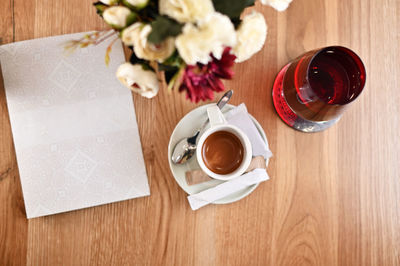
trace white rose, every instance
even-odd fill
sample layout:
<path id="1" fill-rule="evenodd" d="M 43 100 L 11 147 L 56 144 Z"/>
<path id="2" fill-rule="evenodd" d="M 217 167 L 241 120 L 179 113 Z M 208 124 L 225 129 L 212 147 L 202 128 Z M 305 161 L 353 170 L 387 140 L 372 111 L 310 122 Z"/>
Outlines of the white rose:
<path id="1" fill-rule="evenodd" d="M 143 28 L 145 24 L 144 23 L 136 22 L 123 30 L 121 34 L 121 39 L 125 45 L 129 46 L 134 45 L 134 40 L 138 38 L 139 38 L 140 32 L 142 27 Z"/>
<path id="2" fill-rule="evenodd" d="M 160 14 L 168 15 L 173 18 L 182 23 L 187 22 L 194 22 L 204 17 L 210 13 L 214 12 L 214 7 L 211 0 L 159 0 L 159 10 Z"/>
<path id="3" fill-rule="evenodd" d="M 123 4 L 124 4 L 129 7 L 132 8 L 138 9 L 142 9 L 142 8 L 146 7 L 149 1 L 150 0 L 123 0 Z"/>
<path id="4" fill-rule="evenodd" d="M 211 59 L 210 53 L 211 54 L 218 59 L 220 59 L 225 46 L 234 47 L 237 41 L 234 27 L 230 20 L 227 16 L 215 12 L 215 13 L 210 14 L 202 20 L 197 23 L 198 26 L 188 23 L 184 26 L 182 34 L 178 36 L 175 43 L 180 55 L 188 65 L 193 65 L 197 63 L 207 64 Z"/>
<path id="5" fill-rule="evenodd" d="M 263 15 L 257 12 L 254 12 L 244 17 L 237 31 L 238 44 L 234 47 L 233 52 L 236 56 L 236 62 L 241 62 L 246 60 L 256 53 L 261 50 L 265 42 L 267 34 L 267 26 Z"/>
<path id="6" fill-rule="evenodd" d="M 116 75 L 119 81 L 124 85 L 142 96 L 149 98 L 156 96 L 159 90 L 158 80 L 156 74 L 152 71 L 148 70 L 144 70 L 141 65 L 137 64 L 134 65 L 130 63 L 125 63 L 120 65 L 117 70 Z"/>
<path id="7" fill-rule="evenodd" d="M 118 0 L 100 0 L 100 2 L 102 2 L 104 4 L 108 5 L 112 5 L 118 2 Z"/>
<path id="8" fill-rule="evenodd" d="M 114 6 L 107 8 L 103 13 L 103 17 L 107 24 L 111 25 L 111 26 L 116 28 L 121 29 L 127 26 L 129 22 L 129 21 L 134 15 L 134 14 L 129 8 L 121 6 Z"/>
<path id="9" fill-rule="evenodd" d="M 156 45 L 149 42 L 147 38 L 151 31 L 152 30 L 150 25 L 137 22 L 122 31 L 122 40 L 127 46 L 133 45 L 134 52 L 138 58 L 149 60 L 157 60 L 158 62 L 162 62 L 170 56 L 171 56 L 175 49 L 174 40 L 173 38 L 168 38 L 160 44 Z"/>
<path id="10" fill-rule="evenodd" d="M 289 5 L 292 1 L 293 0 L 261 0 L 261 3 L 264 5 L 269 5 L 275 9 L 279 11 L 283 11 L 287 9 Z"/>

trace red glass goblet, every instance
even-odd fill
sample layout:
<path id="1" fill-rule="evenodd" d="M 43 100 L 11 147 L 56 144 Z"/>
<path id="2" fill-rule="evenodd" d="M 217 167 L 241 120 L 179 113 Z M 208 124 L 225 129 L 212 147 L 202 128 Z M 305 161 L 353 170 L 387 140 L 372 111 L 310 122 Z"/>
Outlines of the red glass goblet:
<path id="1" fill-rule="evenodd" d="M 339 46 L 332 46 L 308 52 L 289 63 L 279 72 L 274 83 L 272 95 L 275 108 L 278 114 L 286 124 L 298 130 L 305 132 L 317 132 L 325 129 L 331 126 L 339 120 L 346 107 L 358 97 L 364 88 L 366 75 L 364 66 L 361 60 L 354 52 L 347 48 Z"/>

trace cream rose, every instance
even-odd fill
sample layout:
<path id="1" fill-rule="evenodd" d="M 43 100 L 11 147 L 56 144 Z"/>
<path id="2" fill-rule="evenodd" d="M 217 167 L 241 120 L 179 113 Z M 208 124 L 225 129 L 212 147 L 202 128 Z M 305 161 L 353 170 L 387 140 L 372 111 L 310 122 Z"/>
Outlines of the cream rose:
<path id="1" fill-rule="evenodd" d="M 134 65 L 130 63 L 121 64 L 117 70 L 116 75 L 119 81 L 124 85 L 129 88 L 133 91 L 147 98 L 152 98 L 158 94 L 159 88 L 158 82 L 156 74 L 152 71 L 148 70 L 144 70 L 141 65 L 137 64 Z"/>
<path id="2" fill-rule="evenodd" d="M 261 0 L 261 3 L 264 5 L 269 5 L 275 9 L 279 11 L 283 11 L 287 9 L 289 5 L 292 1 L 293 0 Z"/>
<path id="3" fill-rule="evenodd" d="M 211 0 L 159 0 L 159 10 L 160 14 L 167 15 L 173 18 L 182 23 L 187 22 L 194 22 L 200 19 L 213 12 L 214 10 L 213 4 Z"/>
<path id="4" fill-rule="evenodd" d="M 118 2 L 118 0 L 100 0 L 100 2 L 102 2 L 104 4 L 108 5 L 112 5 Z"/>
<path id="5" fill-rule="evenodd" d="M 131 8 L 134 8 L 138 10 L 138 9 L 142 9 L 142 8 L 146 7 L 149 1 L 150 0 L 123 0 L 123 3 L 127 6 Z"/>
<path id="6" fill-rule="evenodd" d="M 256 12 L 254 12 L 244 17 L 242 22 L 237 30 L 237 37 L 238 41 L 236 46 L 234 47 L 233 52 L 236 56 L 236 62 L 241 62 L 246 60 L 256 53 L 261 50 L 265 42 L 267 34 L 267 27 L 263 14 Z"/>
<path id="7" fill-rule="evenodd" d="M 103 17 L 107 24 L 108 24 L 115 28 L 120 29 L 124 28 L 125 27 L 129 24 L 130 20 L 134 18 L 134 14 L 129 8 L 121 6 L 114 6 L 107 8 L 103 13 Z"/>
<path id="8" fill-rule="evenodd" d="M 134 52 L 138 58 L 149 60 L 157 60 L 158 62 L 162 62 L 170 56 L 171 56 L 175 49 L 174 42 L 174 38 L 168 38 L 160 44 L 156 45 L 149 42 L 147 38 L 151 31 L 152 30 L 150 25 L 137 22 L 122 31 L 122 40 L 127 46 L 133 45 Z"/>
<path id="9" fill-rule="evenodd" d="M 211 54 L 218 59 L 220 59 L 225 46 L 234 47 L 236 44 L 236 36 L 234 27 L 230 20 L 227 16 L 215 12 L 207 16 L 202 20 L 197 23 L 197 28 L 193 23 L 188 23 L 184 26 L 182 34 L 178 36 L 175 43 L 179 53 L 186 63 L 190 65 L 193 65 L 197 63 L 207 64 L 211 59 Z"/>
<path id="10" fill-rule="evenodd" d="M 139 38 L 140 32 L 142 27 L 143 28 L 145 24 L 138 22 L 136 22 L 123 30 L 121 35 L 121 39 L 125 45 L 131 46 L 134 45 L 134 40 L 138 38 Z"/>

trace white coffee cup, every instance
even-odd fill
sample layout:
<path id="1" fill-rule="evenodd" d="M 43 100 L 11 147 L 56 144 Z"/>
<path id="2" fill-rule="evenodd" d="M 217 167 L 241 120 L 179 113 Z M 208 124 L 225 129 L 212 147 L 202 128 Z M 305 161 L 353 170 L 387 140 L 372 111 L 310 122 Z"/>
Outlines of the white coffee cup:
<path id="1" fill-rule="evenodd" d="M 251 161 L 252 157 L 252 150 L 251 143 L 248 138 L 240 129 L 235 126 L 228 124 L 224 116 L 217 105 L 206 108 L 207 112 L 210 123 L 210 128 L 205 131 L 201 136 L 197 144 L 196 154 L 198 163 L 203 171 L 209 176 L 216 179 L 223 180 L 229 180 L 237 177 L 241 175 L 245 172 L 249 165 Z M 232 172 L 228 174 L 219 174 L 215 173 L 208 168 L 205 163 L 203 159 L 202 153 L 203 145 L 208 136 L 219 131 L 226 131 L 231 133 L 235 135 L 240 141 L 243 147 L 244 152 L 242 161 L 239 167 Z"/>

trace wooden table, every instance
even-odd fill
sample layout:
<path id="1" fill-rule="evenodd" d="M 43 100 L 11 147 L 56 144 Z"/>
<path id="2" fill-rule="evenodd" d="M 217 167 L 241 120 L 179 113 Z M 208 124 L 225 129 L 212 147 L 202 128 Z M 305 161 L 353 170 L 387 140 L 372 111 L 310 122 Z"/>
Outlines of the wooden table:
<path id="1" fill-rule="evenodd" d="M 198 106 L 185 100 L 183 94 L 162 92 L 151 101 L 135 95 L 134 99 L 151 189 L 151 196 L 37 219 L 26 220 L 20 182 L 3 88 L 0 93 L 0 265 L 263 265 L 400 265 L 400 9 L 400 0 L 295 0 L 284 14 L 258 3 L 256 9 L 264 13 L 269 27 L 268 39 L 263 50 L 250 60 L 235 67 L 237 75 L 227 86 L 235 90 L 234 105 L 245 101 L 249 110 L 264 127 L 274 154 L 268 169 L 271 180 L 260 185 L 251 195 L 240 201 L 229 205 L 208 206 L 195 212 L 190 209 L 185 194 L 174 181 L 167 162 L 167 146 L 170 134 L 179 120 L 189 111 Z M 307 50 L 333 44 L 340 44 L 354 49 L 364 61 L 367 71 L 367 84 L 364 92 L 345 114 L 339 123 L 329 130 L 315 134 L 300 133 L 286 126 L 277 116 L 272 106 L 271 89 L 275 74 L 285 63 Z M 3 43 L 68 33 L 108 28 L 96 14 L 91 1 L 73 0 L 0 0 L 0 36 Z"/>

